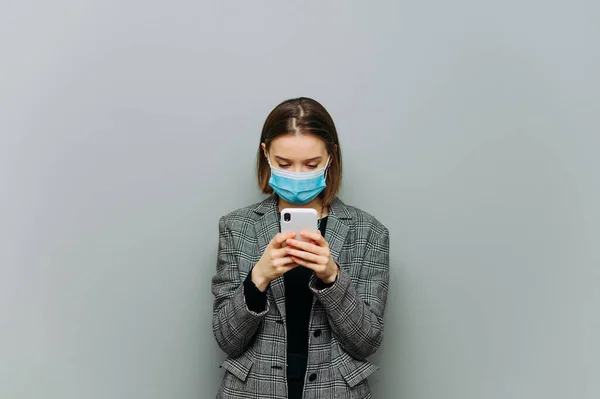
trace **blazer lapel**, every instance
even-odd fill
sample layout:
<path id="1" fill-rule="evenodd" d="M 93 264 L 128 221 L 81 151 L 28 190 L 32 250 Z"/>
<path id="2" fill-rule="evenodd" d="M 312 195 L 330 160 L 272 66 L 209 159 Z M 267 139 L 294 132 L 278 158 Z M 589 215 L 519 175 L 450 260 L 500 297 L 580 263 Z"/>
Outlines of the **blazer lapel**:
<path id="1" fill-rule="evenodd" d="M 331 204 L 326 229 L 325 237 L 328 242 L 331 254 L 334 260 L 339 264 L 339 256 L 347 235 L 352 218 L 352 217 L 344 203 L 336 197 Z"/>
<path id="2" fill-rule="evenodd" d="M 272 195 L 261 203 L 253 210 L 261 216 L 256 220 L 254 225 L 261 255 L 261 257 L 272 238 L 279 233 L 279 223 L 277 203 L 277 195 Z M 284 321 L 286 319 L 284 279 L 281 276 L 270 282 L 269 289 L 273 296 L 278 309 Z"/>

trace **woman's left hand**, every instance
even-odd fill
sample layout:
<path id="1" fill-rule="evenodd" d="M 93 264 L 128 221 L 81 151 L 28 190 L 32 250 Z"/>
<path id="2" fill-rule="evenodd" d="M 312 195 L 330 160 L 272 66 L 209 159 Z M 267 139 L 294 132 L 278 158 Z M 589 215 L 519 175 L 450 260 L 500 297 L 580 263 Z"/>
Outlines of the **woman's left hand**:
<path id="1" fill-rule="evenodd" d="M 294 239 L 288 239 L 286 242 L 287 246 L 286 251 L 297 264 L 313 270 L 318 278 L 325 283 L 331 283 L 335 281 L 339 270 L 331 255 L 328 243 L 321 234 L 319 230 L 316 232 L 301 232 L 301 236 L 306 239 L 311 240 L 311 242 L 305 242 Z"/>

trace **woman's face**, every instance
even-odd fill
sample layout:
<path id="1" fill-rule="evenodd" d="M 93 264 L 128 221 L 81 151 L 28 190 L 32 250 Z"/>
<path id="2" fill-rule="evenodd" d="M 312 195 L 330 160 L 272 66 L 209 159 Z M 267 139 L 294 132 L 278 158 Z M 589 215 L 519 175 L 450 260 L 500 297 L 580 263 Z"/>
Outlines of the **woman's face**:
<path id="1" fill-rule="evenodd" d="M 308 172 L 320 169 L 326 166 L 328 155 L 325 143 L 321 139 L 314 135 L 310 134 L 287 134 L 278 137 L 272 140 L 268 152 L 264 143 L 262 145 L 265 155 L 269 158 L 271 165 L 275 168 L 286 170 L 292 172 Z"/>

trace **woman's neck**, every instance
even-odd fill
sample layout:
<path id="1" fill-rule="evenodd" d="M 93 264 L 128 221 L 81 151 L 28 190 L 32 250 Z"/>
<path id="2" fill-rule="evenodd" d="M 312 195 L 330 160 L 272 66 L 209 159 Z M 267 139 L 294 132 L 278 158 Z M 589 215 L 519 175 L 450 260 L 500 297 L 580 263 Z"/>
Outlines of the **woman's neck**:
<path id="1" fill-rule="evenodd" d="M 318 197 L 305 204 L 293 204 L 286 201 L 281 198 L 278 199 L 278 207 L 279 211 L 286 208 L 311 208 L 315 209 L 318 213 L 320 217 L 324 217 L 328 215 L 328 207 L 323 207 L 323 203 L 320 197 Z M 322 210 L 322 215 L 320 214 Z"/>

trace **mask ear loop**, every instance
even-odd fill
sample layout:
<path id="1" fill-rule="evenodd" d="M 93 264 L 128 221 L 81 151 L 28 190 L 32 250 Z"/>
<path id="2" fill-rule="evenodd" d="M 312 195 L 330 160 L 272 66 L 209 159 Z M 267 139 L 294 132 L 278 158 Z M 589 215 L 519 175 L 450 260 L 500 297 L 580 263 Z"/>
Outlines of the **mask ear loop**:
<path id="1" fill-rule="evenodd" d="M 332 164 L 328 161 L 330 160 L 330 155 L 328 155 L 327 164 L 325 168 L 324 177 L 325 183 L 327 179 L 327 173 L 331 165 Z"/>

